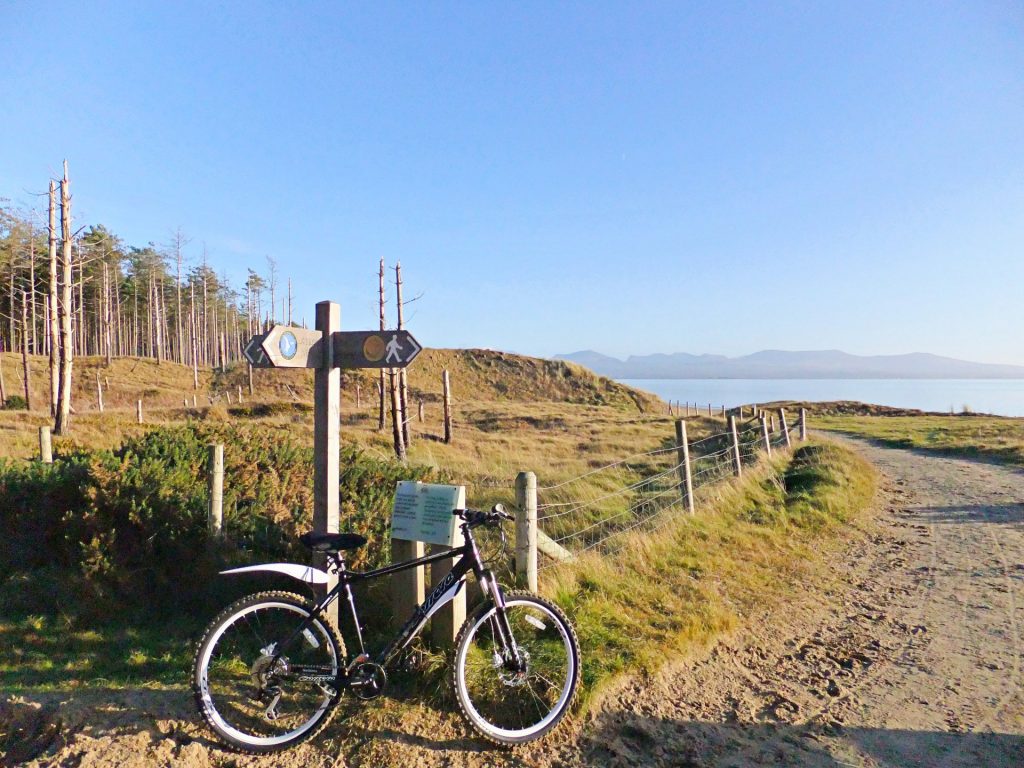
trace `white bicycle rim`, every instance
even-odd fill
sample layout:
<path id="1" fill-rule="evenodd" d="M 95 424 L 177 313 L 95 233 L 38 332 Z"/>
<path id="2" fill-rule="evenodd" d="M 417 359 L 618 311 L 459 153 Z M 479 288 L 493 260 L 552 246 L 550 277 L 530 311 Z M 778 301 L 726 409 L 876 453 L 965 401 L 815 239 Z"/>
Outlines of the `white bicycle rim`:
<path id="1" fill-rule="evenodd" d="M 576 674 L 576 662 L 572 640 L 561 619 L 543 604 L 528 600 L 512 598 L 506 602 L 506 607 L 526 605 L 544 613 L 559 627 L 568 662 L 566 678 L 559 699 L 546 717 L 528 729 L 520 730 L 503 729 L 490 723 L 481 715 L 472 702 L 466 685 L 465 672 L 466 654 L 480 626 L 498 610 L 494 606 L 479 618 L 466 637 L 466 641 L 458 651 L 457 665 L 457 677 L 460 694 L 470 716 L 481 729 L 494 736 L 506 739 L 520 739 L 542 731 L 560 716 L 571 695 Z"/>
<path id="2" fill-rule="evenodd" d="M 209 689 L 208 666 L 212 652 L 223 633 L 237 621 L 255 610 L 270 607 L 283 608 L 304 617 L 309 615 L 306 610 L 289 603 L 273 601 L 259 603 L 243 608 L 223 622 L 205 647 L 200 664 L 200 692 L 205 709 L 215 723 L 226 733 L 248 745 L 266 747 L 278 745 L 294 740 L 299 737 L 319 722 L 324 711 L 330 704 L 331 698 L 325 695 L 324 702 L 301 727 L 276 737 L 257 737 L 239 730 L 226 721 L 214 705 Z M 333 671 L 337 675 L 338 662 L 333 644 L 322 630 L 319 630 L 331 652 Z"/>

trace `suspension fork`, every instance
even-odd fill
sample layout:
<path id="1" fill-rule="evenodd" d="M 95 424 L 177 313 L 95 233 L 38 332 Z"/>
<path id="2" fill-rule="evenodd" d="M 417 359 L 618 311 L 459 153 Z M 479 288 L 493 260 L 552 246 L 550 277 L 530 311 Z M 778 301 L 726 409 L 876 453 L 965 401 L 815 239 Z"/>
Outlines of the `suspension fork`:
<path id="1" fill-rule="evenodd" d="M 491 620 L 493 626 L 497 628 L 497 632 L 504 650 L 510 654 L 516 672 L 523 672 L 525 667 L 522 655 L 513 635 L 506 611 L 506 605 L 503 592 L 496 578 L 490 570 L 484 570 L 483 575 L 483 581 L 486 585 L 492 601 L 495 607 L 495 613 Z"/>

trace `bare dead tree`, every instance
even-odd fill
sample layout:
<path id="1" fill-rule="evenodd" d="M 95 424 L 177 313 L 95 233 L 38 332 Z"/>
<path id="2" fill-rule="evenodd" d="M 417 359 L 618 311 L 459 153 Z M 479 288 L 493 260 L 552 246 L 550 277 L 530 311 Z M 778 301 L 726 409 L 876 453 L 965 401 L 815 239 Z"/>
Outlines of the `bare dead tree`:
<path id="1" fill-rule="evenodd" d="M 49 282 L 48 303 L 49 325 L 48 329 L 49 337 L 50 399 L 50 417 L 55 417 L 57 412 L 59 381 L 58 363 L 60 343 L 59 338 L 57 252 L 56 237 L 56 182 L 51 179 L 49 183 L 48 236 L 49 262 Z"/>
<path id="2" fill-rule="evenodd" d="M 72 260 L 71 199 L 66 159 L 64 165 L 64 175 L 61 181 L 61 223 L 62 299 L 60 307 L 61 321 L 60 365 L 59 386 L 59 401 L 56 415 L 54 432 L 58 435 L 65 435 L 69 428 L 73 357 L 72 320 Z"/>
<path id="3" fill-rule="evenodd" d="M 407 373 L 405 368 L 400 368 L 398 372 L 398 384 L 400 403 L 400 411 L 402 415 L 402 431 L 404 443 L 408 447 L 410 443 L 410 437 L 408 399 L 408 390 Z M 401 331 L 404 327 L 403 314 L 401 267 L 400 262 L 395 265 L 396 285 L 397 329 Z"/>
<path id="4" fill-rule="evenodd" d="M 379 398 L 378 421 L 377 431 L 382 431 L 385 427 L 386 420 L 385 399 L 385 370 L 380 368 L 379 375 L 378 388 Z M 385 315 L 384 277 L 385 273 L 384 259 L 381 257 L 379 272 L 379 328 L 382 332 L 386 330 Z"/>
<path id="5" fill-rule="evenodd" d="M 23 288 L 22 293 L 22 302 L 21 323 L 22 327 L 21 340 L 23 375 L 25 406 L 26 410 L 31 410 L 31 396 L 29 356 L 28 302 L 27 293 Z"/>

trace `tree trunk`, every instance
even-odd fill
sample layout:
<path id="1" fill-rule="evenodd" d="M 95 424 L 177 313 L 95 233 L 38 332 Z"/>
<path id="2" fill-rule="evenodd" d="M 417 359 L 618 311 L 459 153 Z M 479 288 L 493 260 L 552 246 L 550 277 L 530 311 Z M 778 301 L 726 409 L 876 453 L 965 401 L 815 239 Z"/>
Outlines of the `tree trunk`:
<path id="1" fill-rule="evenodd" d="M 31 411 L 31 396 L 30 377 L 29 354 L 28 304 L 27 297 L 27 292 L 22 289 L 22 311 L 21 315 L 22 323 L 22 333 L 21 344 L 22 352 L 23 374 L 25 406 L 26 410 Z"/>
<path id="2" fill-rule="evenodd" d="M 61 182 L 61 231 L 62 237 L 61 250 L 62 272 L 61 330 L 59 393 L 59 402 L 55 420 L 55 434 L 60 435 L 66 434 L 69 428 L 73 358 L 73 345 L 71 316 L 72 310 L 72 259 L 71 200 L 66 160 L 64 166 L 64 176 Z"/>
<path id="3" fill-rule="evenodd" d="M 58 362 L 60 342 L 59 341 L 57 261 L 56 226 L 56 183 L 51 178 L 49 186 L 49 221 L 48 225 L 49 235 L 49 287 L 48 298 L 49 324 L 48 328 L 49 338 L 50 398 L 50 417 L 56 417 L 58 402 L 59 380 Z"/>

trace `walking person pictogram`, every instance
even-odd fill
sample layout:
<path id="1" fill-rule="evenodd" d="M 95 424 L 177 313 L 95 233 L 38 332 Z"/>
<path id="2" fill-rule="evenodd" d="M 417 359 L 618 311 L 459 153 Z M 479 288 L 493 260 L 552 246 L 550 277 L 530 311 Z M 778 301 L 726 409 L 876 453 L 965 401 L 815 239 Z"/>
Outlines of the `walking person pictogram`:
<path id="1" fill-rule="evenodd" d="M 403 362 L 402 358 L 400 354 L 402 348 L 397 335 L 393 335 L 386 346 L 386 355 L 385 362 L 395 362 L 399 363 Z"/>

